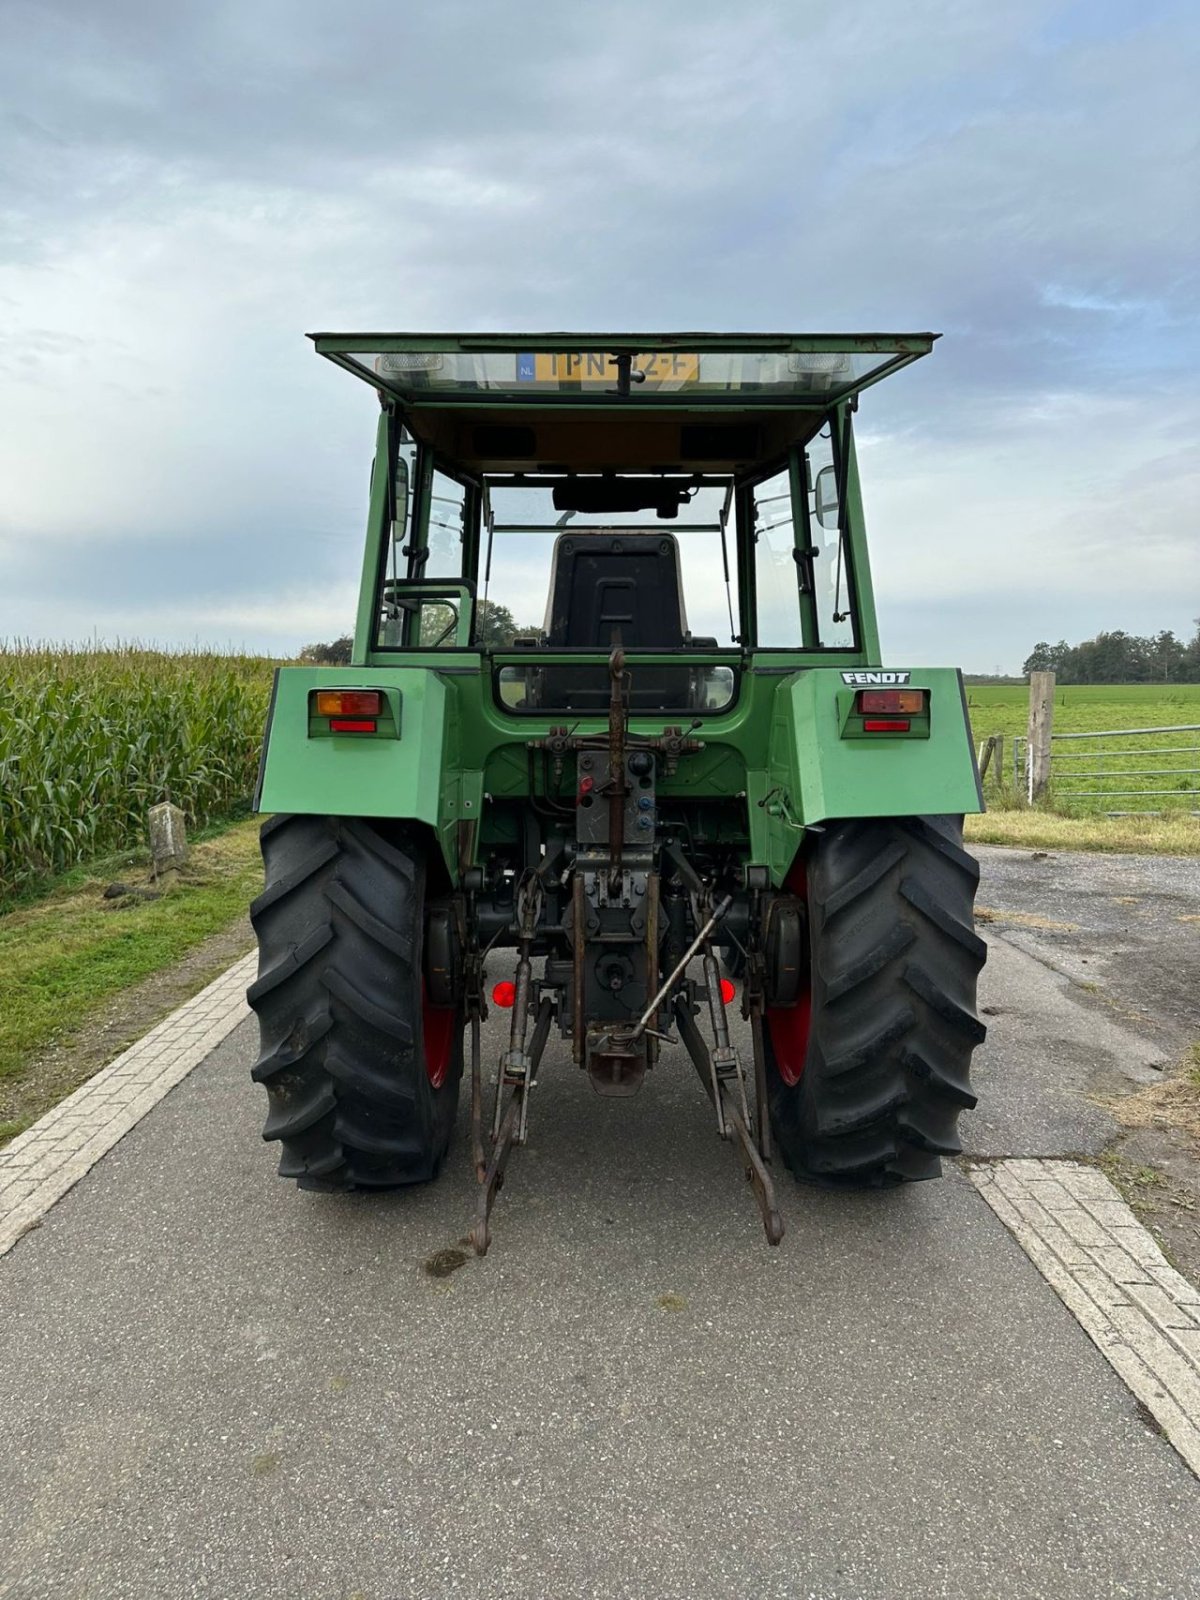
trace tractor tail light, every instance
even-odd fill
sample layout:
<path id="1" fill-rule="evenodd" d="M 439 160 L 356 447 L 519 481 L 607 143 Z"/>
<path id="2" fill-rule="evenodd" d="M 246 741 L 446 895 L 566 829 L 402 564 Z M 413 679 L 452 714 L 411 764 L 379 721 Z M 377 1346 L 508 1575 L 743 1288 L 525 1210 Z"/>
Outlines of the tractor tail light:
<path id="1" fill-rule="evenodd" d="M 733 1000 L 736 992 L 734 984 L 728 978 L 720 978 L 720 993 L 722 1004 L 727 1007 Z"/>
<path id="2" fill-rule="evenodd" d="M 346 733 L 377 733 L 377 722 L 372 719 L 331 718 L 330 723 L 331 732 Z"/>
<path id="3" fill-rule="evenodd" d="M 351 690 L 318 690 L 316 694 L 316 712 L 318 716 L 335 718 L 358 717 L 378 717 L 382 709 L 382 695 L 380 691 Z"/>
<path id="4" fill-rule="evenodd" d="M 511 1008 L 515 1005 L 516 991 L 515 984 L 510 981 L 501 981 L 494 985 L 491 997 L 494 1003 L 499 1007 L 505 1009 Z"/>
<path id="5" fill-rule="evenodd" d="M 861 690 L 857 696 L 857 710 L 863 715 L 924 715 L 927 709 L 927 691 L 919 689 L 887 689 L 883 690 Z"/>
<path id="6" fill-rule="evenodd" d="M 863 724 L 864 731 L 868 733 L 906 733 L 910 731 L 910 721 L 906 719 L 890 719 L 886 720 L 876 719 L 866 719 Z"/>

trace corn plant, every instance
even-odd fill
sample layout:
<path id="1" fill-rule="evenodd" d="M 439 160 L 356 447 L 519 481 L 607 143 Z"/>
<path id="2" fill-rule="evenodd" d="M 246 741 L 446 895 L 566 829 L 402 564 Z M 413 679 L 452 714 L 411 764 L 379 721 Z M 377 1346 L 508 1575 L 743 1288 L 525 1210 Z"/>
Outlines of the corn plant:
<path id="1" fill-rule="evenodd" d="M 204 653 L 170 654 L 134 646 L 99 649 L 0 644 L 0 898 L 41 878 L 61 872 L 92 857 L 125 849 L 144 841 L 147 807 L 166 799 L 179 805 L 194 826 L 234 813 L 252 794 L 273 664 L 260 658 Z"/>

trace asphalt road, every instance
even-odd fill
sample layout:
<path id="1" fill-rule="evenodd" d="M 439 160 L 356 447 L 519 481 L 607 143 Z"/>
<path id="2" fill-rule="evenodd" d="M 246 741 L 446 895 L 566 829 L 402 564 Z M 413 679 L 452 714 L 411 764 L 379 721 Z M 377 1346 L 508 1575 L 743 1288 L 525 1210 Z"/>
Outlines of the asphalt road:
<path id="1" fill-rule="evenodd" d="M 0 1595 L 18 1600 L 209 1596 L 225 1600 L 407 1600 L 435 1596 L 886 1599 L 901 1596 L 1200 1596 L 1200 1488 L 962 1174 L 883 1196 L 830 1195 L 780 1183 L 788 1237 L 771 1252 L 735 1158 L 718 1140 L 690 1063 L 672 1051 L 633 1102 L 600 1101 L 552 1044 L 534 1103 L 531 1145 L 514 1156 L 488 1256 L 438 1280 L 422 1264 L 467 1231 L 475 1197 L 462 1130 L 446 1174 L 434 1188 L 381 1198 L 315 1197 L 273 1178 L 273 1152 L 259 1141 L 263 1094 L 247 1080 L 254 1038 L 242 1027 L 158 1107 L 0 1263 L 0 1353 L 7 1446 L 0 1457 Z M 966 1122 L 971 1149 L 984 1154 L 1053 1154 L 1101 1148 L 1112 1130 L 1090 1092 L 1152 1073 L 1163 1043 L 1006 936 L 995 941 L 981 996 L 993 1030 L 976 1063 L 982 1106 Z M 989 851 L 982 900 L 995 905 L 1006 893 Z"/>
<path id="2" fill-rule="evenodd" d="M 1200 860 L 1190 858 L 1033 851 L 980 847 L 975 852 L 984 867 L 979 902 L 1025 918 L 997 924 L 1005 939 L 1071 978 L 1076 984 L 1095 986 L 1138 1032 L 1160 1044 L 1158 1059 L 1178 1053 L 1200 1037 Z"/>

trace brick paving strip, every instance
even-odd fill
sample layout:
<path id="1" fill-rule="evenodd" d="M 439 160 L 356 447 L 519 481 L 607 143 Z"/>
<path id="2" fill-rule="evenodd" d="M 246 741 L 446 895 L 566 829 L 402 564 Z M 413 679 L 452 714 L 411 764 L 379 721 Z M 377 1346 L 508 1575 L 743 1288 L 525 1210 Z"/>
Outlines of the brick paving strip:
<path id="1" fill-rule="evenodd" d="M 178 1083 L 251 1013 L 245 1001 L 245 988 L 255 975 L 257 956 L 253 953 L 240 960 L 0 1151 L 0 1256 L 6 1253 L 27 1231 Z"/>
<path id="2" fill-rule="evenodd" d="M 1034 1159 L 1010 1159 L 970 1167 L 970 1179 L 1136 1397 L 1145 1405 L 1188 1465 L 1200 1476 L 1200 1292 L 1168 1264 L 1156 1242 L 1101 1172 L 1078 1162 Z"/>

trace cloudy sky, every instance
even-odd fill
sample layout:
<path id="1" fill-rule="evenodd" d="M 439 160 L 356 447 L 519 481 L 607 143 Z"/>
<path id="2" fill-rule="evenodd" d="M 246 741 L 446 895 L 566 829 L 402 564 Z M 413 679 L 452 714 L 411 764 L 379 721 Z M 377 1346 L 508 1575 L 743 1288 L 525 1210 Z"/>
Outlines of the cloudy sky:
<path id="1" fill-rule="evenodd" d="M 1200 258 L 1200 7 L 1190 0 L 861 0 L 839 8 L 796 0 L 263 0 L 162 5 L 152 0 L 0 1 L 0 637 L 130 637 L 288 652 L 351 623 L 376 406 L 368 390 L 315 356 L 301 335 L 312 328 L 935 329 L 946 334 L 932 356 L 865 395 L 859 433 L 885 651 L 890 660 L 1015 669 L 1037 638 L 1082 638 L 1102 628 L 1189 632 L 1200 609 L 1198 262 Z"/>

